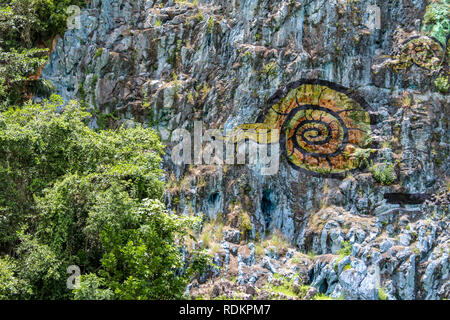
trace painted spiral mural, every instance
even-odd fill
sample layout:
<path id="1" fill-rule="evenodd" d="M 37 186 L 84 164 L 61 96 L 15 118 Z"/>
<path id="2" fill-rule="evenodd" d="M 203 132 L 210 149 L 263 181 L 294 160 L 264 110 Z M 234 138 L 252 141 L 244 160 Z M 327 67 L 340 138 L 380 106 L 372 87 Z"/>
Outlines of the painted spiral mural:
<path id="1" fill-rule="evenodd" d="M 448 63 L 449 55 L 449 36 L 447 36 L 445 47 L 435 37 L 421 36 L 414 36 L 409 38 L 400 45 L 398 54 L 387 56 L 383 56 L 382 59 L 388 59 L 383 63 L 391 66 L 395 71 L 407 69 L 411 67 L 414 64 L 422 68 L 432 72 L 436 71 L 440 72 L 445 71 Z"/>
<path id="2" fill-rule="evenodd" d="M 243 131 L 251 129 L 256 132 L 259 130 L 280 129 L 280 137 L 270 136 L 267 143 L 280 142 L 283 152 L 291 166 L 296 169 L 318 176 L 341 177 L 348 171 L 359 168 L 358 161 L 354 158 L 355 151 L 370 147 L 371 135 L 370 117 L 368 113 L 369 106 L 363 99 L 355 94 L 352 90 L 331 82 L 320 80 L 308 80 L 304 79 L 290 84 L 269 99 L 269 107 L 258 119 L 258 123 L 241 125 L 238 129 Z M 258 139 L 260 135 L 246 136 L 261 143 Z"/>
<path id="3" fill-rule="evenodd" d="M 417 36 L 409 39 L 401 45 L 401 55 L 400 61 L 404 61 L 396 68 L 409 68 L 413 64 L 414 64 L 425 69 L 434 71 L 441 69 L 445 56 L 445 50 L 437 39 L 425 36 Z"/>

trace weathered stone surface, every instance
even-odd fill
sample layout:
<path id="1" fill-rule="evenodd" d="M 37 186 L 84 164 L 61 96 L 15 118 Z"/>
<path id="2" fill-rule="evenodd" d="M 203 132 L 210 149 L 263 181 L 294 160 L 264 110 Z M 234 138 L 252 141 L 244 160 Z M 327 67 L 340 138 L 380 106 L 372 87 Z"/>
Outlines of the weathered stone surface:
<path id="1" fill-rule="evenodd" d="M 260 289 L 275 272 L 287 277 L 296 272 L 322 294 L 350 299 L 378 299 L 380 289 L 391 299 L 449 299 L 448 169 L 449 139 L 449 96 L 437 92 L 433 84 L 435 75 L 416 65 L 397 72 L 377 60 L 384 55 L 391 55 L 404 39 L 421 33 L 417 26 L 423 18 L 427 1 L 379 2 L 383 22 L 380 30 L 371 30 L 364 24 L 365 12 L 371 1 L 211 0 L 199 0 L 197 5 L 156 0 L 93 0 L 81 14 L 81 28 L 69 31 L 60 39 L 42 76 L 52 81 L 64 99 L 81 98 L 95 111 L 112 114 L 118 119 L 113 125 L 142 123 L 158 130 L 166 140 L 176 128 L 192 129 L 194 120 L 202 121 L 208 128 L 231 129 L 238 125 L 255 122 L 265 108 L 268 98 L 291 82 L 302 78 L 326 80 L 353 89 L 368 103 L 372 127 L 371 164 L 376 168 L 393 167 L 393 180 L 388 186 L 375 179 L 372 170 L 360 169 L 340 179 L 315 176 L 293 169 L 283 156 L 277 175 L 263 176 L 252 166 L 176 166 L 170 161 L 171 142 L 167 141 L 166 167 L 169 171 L 166 201 L 170 210 L 185 214 L 202 214 L 211 220 L 222 217 L 234 231 L 226 233 L 220 247 L 223 252 L 214 254 L 216 268 L 212 268 L 188 288 L 200 294 L 211 294 L 206 280 L 223 276 L 236 277 L 235 283 L 214 287 L 214 295 L 220 296 L 264 299 L 274 297 L 270 291 L 250 292 L 238 286 L 251 284 Z M 296 250 L 289 253 L 265 247 L 261 256 L 255 255 L 255 245 L 240 245 L 241 240 L 252 242 L 276 233 L 281 234 Z M 394 203 L 386 199 L 385 194 L 430 194 L 423 203 Z M 250 218 L 251 230 L 240 229 L 243 220 L 243 212 Z M 318 257 L 297 256 L 298 251 L 315 253 Z M 98 126 L 100 122 L 95 116 L 90 125 Z M 343 253 L 344 243 L 351 251 Z"/>

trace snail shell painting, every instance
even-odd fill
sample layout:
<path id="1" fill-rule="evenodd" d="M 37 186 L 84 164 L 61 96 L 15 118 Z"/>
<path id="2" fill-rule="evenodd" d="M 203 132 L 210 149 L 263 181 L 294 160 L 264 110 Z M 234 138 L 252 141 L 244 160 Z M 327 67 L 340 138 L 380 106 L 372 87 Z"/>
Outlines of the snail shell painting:
<path id="1" fill-rule="evenodd" d="M 436 72 L 438 73 L 447 72 L 450 50 L 449 42 L 450 40 L 450 35 L 447 36 L 445 46 L 440 41 L 433 37 L 426 36 L 420 35 L 422 36 L 412 36 L 399 45 L 399 47 L 393 55 L 384 55 L 377 59 L 379 61 L 375 63 L 374 70 L 376 72 L 385 66 L 389 66 L 395 71 L 407 69 L 414 65 L 419 67 L 432 73 Z"/>
<path id="2" fill-rule="evenodd" d="M 393 68 L 398 69 L 404 69 L 408 68 L 413 64 L 425 69 L 433 71 L 441 69 L 443 62 L 444 64 L 445 58 L 446 50 L 438 40 L 432 37 L 422 36 L 413 36 L 401 45 L 401 53 L 399 59 L 401 62 Z"/>
<path id="3" fill-rule="evenodd" d="M 260 143 L 280 143 L 282 151 L 288 162 L 294 169 L 314 175 L 339 178 L 345 176 L 346 173 L 359 167 L 360 163 L 354 156 L 358 149 L 369 150 L 371 142 L 371 128 L 368 104 L 351 90 L 340 85 L 328 81 L 303 79 L 289 84 L 283 89 L 277 91 L 268 101 L 269 107 L 261 114 L 256 123 L 239 125 L 234 131 L 234 143 L 242 139 L 236 132 L 236 130 L 243 132 L 247 130 L 253 131 L 279 129 L 279 136 L 267 134 L 262 142 L 259 134 L 244 136 Z"/>

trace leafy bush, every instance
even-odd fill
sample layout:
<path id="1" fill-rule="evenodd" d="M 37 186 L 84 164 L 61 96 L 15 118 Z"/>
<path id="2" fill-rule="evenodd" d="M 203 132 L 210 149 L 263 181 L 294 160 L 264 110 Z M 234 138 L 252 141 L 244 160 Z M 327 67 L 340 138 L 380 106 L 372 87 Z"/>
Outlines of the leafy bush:
<path id="1" fill-rule="evenodd" d="M 252 229 L 252 225 L 250 217 L 247 212 L 241 211 L 239 214 L 239 219 L 240 223 L 239 228 L 240 226 L 240 230 L 244 238 L 248 238 L 250 233 Z"/>
<path id="2" fill-rule="evenodd" d="M 39 243 L 36 239 L 28 235 L 21 235 L 21 242 L 17 250 L 18 262 L 19 267 L 16 273 L 20 279 L 24 281 L 31 289 L 31 293 L 21 298 L 46 299 L 57 299 L 62 297 L 65 289 L 64 285 L 66 281 L 65 269 L 61 260 L 54 251 L 51 250 L 47 245 Z"/>
<path id="3" fill-rule="evenodd" d="M 9 52 L 5 52 L 0 49 L 0 111 L 7 109 L 8 105 L 21 102 L 30 90 L 37 88 L 36 84 L 43 81 L 30 79 L 30 76 L 46 63 L 47 58 L 44 54 L 48 51 L 45 49 L 24 49 L 20 51 L 13 49 Z"/>
<path id="4" fill-rule="evenodd" d="M 68 15 L 65 10 L 71 5 L 76 5 L 80 7 L 84 7 L 86 1 L 78 0 L 11 0 L 0 3 L 0 25 L 2 46 L 6 48 L 13 48 L 22 47 L 31 48 L 36 42 L 52 38 L 58 34 L 63 34 L 66 29 Z"/>
<path id="5" fill-rule="evenodd" d="M 383 166 L 383 164 L 379 164 L 372 166 L 369 170 L 372 175 L 377 182 L 382 184 L 383 185 L 390 185 L 394 182 L 396 181 L 397 177 L 394 171 L 393 164 L 388 165 L 386 162 Z"/>
<path id="6" fill-rule="evenodd" d="M 348 256 L 351 255 L 351 251 L 352 247 L 351 243 L 348 241 L 342 241 L 341 245 L 342 245 L 341 249 L 338 252 L 338 254 L 342 257 Z"/>
<path id="7" fill-rule="evenodd" d="M 111 300 L 114 298 L 114 294 L 111 289 L 107 288 L 106 287 L 103 279 L 94 274 L 89 274 L 80 276 L 80 281 L 79 288 L 74 289 L 74 300 Z"/>
<path id="8" fill-rule="evenodd" d="M 384 288 L 380 287 L 379 289 L 378 287 L 378 296 L 379 300 L 388 300 L 388 296 L 385 291 Z"/>
<path id="9" fill-rule="evenodd" d="M 272 63 L 265 64 L 262 69 L 261 71 L 261 75 L 268 79 L 269 78 L 275 77 L 277 74 L 277 66 L 275 62 L 270 62 Z"/>
<path id="10" fill-rule="evenodd" d="M 427 6 L 423 21 L 423 31 L 427 34 L 436 38 L 443 44 L 445 45 L 447 35 L 450 33 L 450 23 L 448 17 L 448 12 L 450 12 L 450 5 L 447 0 L 440 0 L 432 2 Z"/>
<path id="11" fill-rule="evenodd" d="M 0 296 L 9 298 L 56 299 L 69 298 L 73 294 L 66 289 L 67 269 L 68 265 L 79 265 L 83 275 L 80 288 L 74 291 L 74 298 L 156 299 L 181 297 L 189 278 L 206 265 L 208 258 L 203 252 L 192 251 L 183 259 L 182 246 L 191 231 L 199 225 L 198 219 L 169 215 L 161 201 L 164 186 L 160 170 L 162 147 L 155 131 L 138 126 L 131 129 L 120 128 L 116 131 L 94 131 L 85 125 L 90 115 L 74 102 L 64 105 L 59 97 L 53 95 L 51 100 L 38 104 L 27 103 L 21 108 L 12 108 L 0 114 L 0 228 L 0 254 L 7 254 L 11 257 L 2 259 L 0 276 L 10 279 L 0 290 Z M 26 284 L 25 291 L 17 290 L 19 283 Z"/>
<path id="12" fill-rule="evenodd" d="M 435 86 L 439 92 L 445 94 L 448 92 L 449 88 L 448 76 L 440 75 L 434 82 Z"/>
<path id="13" fill-rule="evenodd" d="M 22 279 L 19 278 L 15 275 L 18 269 L 17 262 L 9 256 L 0 257 L 0 300 L 8 300 L 19 299 L 26 296 L 30 295 L 32 293 L 28 283 Z"/>
<path id="14" fill-rule="evenodd" d="M 79 0 L 8 0 L 0 2 L 0 111 L 6 109 L 8 105 L 21 103 L 37 92 L 47 95 L 53 86 L 50 82 L 37 79 L 38 71 L 47 62 L 47 49 L 38 49 L 33 47 L 50 47 L 50 40 L 58 34 L 63 34 L 66 28 L 67 15 L 66 10 L 69 5 L 76 5 L 81 7 L 85 5 L 85 1 Z"/>
<path id="15" fill-rule="evenodd" d="M 356 148 L 352 156 L 354 162 L 358 168 L 365 166 L 365 167 L 369 166 L 369 159 L 373 150 L 369 149 Z"/>
<path id="16" fill-rule="evenodd" d="M 207 34 L 211 34 L 214 28 L 215 22 L 213 17 L 210 17 L 207 21 Z"/>

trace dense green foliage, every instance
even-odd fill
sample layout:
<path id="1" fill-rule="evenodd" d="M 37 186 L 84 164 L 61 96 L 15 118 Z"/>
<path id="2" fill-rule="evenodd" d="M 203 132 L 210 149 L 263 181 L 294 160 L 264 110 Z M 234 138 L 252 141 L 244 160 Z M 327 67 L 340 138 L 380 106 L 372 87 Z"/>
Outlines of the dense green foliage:
<path id="1" fill-rule="evenodd" d="M 450 32 L 450 2 L 447 0 L 436 0 L 438 1 L 433 1 L 427 6 L 423 21 L 423 31 L 428 35 L 432 36 L 436 38 L 445 46 L 447 36 Z"/>
<path id="2" fill-rule="evenodd" d="M 385 164 L 377 164 L 370 167 L 369 170 L 375 180 L 383 185 L 390 185 L 396 181 L 397 177 L 394 168 L 393 164 L 383 163 Z"/>
<path id="3" fill-rule="evenodd" d="M 77 5 L 81 7 L 86 3 L 81 0 L 5 0 L 0 2 L 0 111 L 5 109 L 8 105 L 21 103 L 32 94 L 39 90 L 43 93 L 48 93 L 53 88 L 50 82 L 30 78 L 47 62 L 47 52 L 52 38 L 59 34 L 63 34 L 66 28 L 67 15 L 66 11 L 69 5 Z"/>
<path id="4" fill-rule="evenodd" d="M 194 230 L 199 223 L 197 219 L 167 214 L 161 201 L 163 190 L 160 167 L 162 147 L 155 132 L 141 127 L 111 131 L 93 131 L 85 123 L 89 114 L 73 101 L 64 107 L 59 97 L 53 95 L 51 100 L 40 104 L 27 103 L 22 108 L 13 108 L 0 114 L 0 257 L 0 298 L 47 299 L 75 298 L 82 299 L 155 299 L 180 297 L 192 275 L 206 264 L 206 256 L 199 252 L 191 252 L 183 259 L 182 245 L 190 230 Z M 83 275 L 80 288 L 72 292 L 65 287 L 68 276 L 66 272 L 69 265 L 79 266 Z"/>
<path id="5" fill-rule="evenodd" d="M 444 75 L 439 75 L 434 82 L 435 85 L 438 91 L 444 94 L 446 94 L 449 90 L 449 77 Z"/>
<path id="6" fill-rule="evenodd" d="M 51 85 L 42 81 L 32 81 L 28 78 L 35 73 L 37 69 L 44 65 L 46 63 L 47 59 L 44 53 L 48 50 L 42 49 L 30 49 L 18 51 L 12 48 L 10 52 L 4 52 L 0 50 L 0 111 L 5 110 L 8 105 L 17 103 L 23 100 L 27 93 L 36 91 L 40 85 Z"/>
<path id="7" fill-rule="evenodd" d="M 198 225 L 198 219 L 167 214 L 161 201 L 163 190 L 160 167 L 162 148 L 157 135 L 151 130 L 140 127 L 113 131 L 93 131 L 86 124 L 89 115 L 74 101 L 65 106 L 57 95 L 39 105 L 25 101 L 38 91 L 49 94 L 53 88 L 51 84 L 33 77 L 47 61 L 47 49 L 36 49 L 50 46 L 50 41 L 55 35 L 63 33 L 66 27 L 66 8 L 73 4 L 81 6 L 85 3 L 81 0 L 10 0 L 0 2 L 0 299 L 167 299 L 180 297 L 192 275 L 201 270 L 207 262 L 207 256 L 200 252 L 182 252 L 184 240 Z M 79 266 L 82 275 L 79 285 L 73 291 L 67 288 L 68 266 Z"/>
<path id="8" fill-rule="evenodd" d="M 8 49 L 22 46 L 30 48 L 40 41 L 44 41 L 53 37 L 58 34 L 63 34 L 66 28 L 66 23 L 68 15 L 66 11 L 69 5 L 76 5 L 80 7 L 84 7 L 85 1 L 81 0 L 9 0 L 7 1 L 2 1 L 0 5 L 0 28 L 2 36 L 0 40 L 2 47 Z"/>

